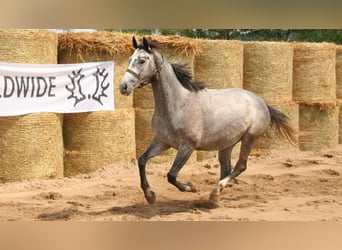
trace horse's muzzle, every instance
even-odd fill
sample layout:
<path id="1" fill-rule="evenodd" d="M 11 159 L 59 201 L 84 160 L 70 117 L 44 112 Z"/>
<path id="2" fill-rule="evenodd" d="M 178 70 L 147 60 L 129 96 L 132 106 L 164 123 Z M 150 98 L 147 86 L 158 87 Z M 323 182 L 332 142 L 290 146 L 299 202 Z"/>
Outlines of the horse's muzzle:
<path id="1" fill-rule="evenodd" d="M 130 95 L 131 91 L 128 90 L 128 85 L 125 83 L 120 83 L 119 88 L 120 92 L 122 95 L 126 95 L 126 96 Z"/>

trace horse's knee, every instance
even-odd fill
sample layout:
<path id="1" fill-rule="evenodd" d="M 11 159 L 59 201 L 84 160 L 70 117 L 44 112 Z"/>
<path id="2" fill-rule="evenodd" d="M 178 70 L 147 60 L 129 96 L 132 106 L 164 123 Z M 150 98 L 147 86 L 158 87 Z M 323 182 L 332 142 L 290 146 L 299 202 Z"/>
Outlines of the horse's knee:
<path id="1" fill-rule="evenodd" d="M 139 157 L 138 162 L 138 166 L 141 167 L 145 166 L 147 161 L 146 156 L 144 153 L 143 155 Z"/>
<path id="2" fill-rule="evenodd" d="M 238 171 L 240 173 L 244 172 L 247 168 L 247 162 L 238 162 L 235 168 L 237 172 Z"/>

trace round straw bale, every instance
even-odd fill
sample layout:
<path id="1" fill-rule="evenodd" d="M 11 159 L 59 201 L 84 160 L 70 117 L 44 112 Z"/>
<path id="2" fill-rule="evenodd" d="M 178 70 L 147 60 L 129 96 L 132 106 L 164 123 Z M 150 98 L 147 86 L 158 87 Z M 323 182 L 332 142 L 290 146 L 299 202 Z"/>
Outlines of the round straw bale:
<path id="1" fill-rule="evenodd" d="M 63 175 L 63 151 L 62 128 L 62 115 L 50 113 L 38 113 L 12 117 L 0 117 L 0 179 L 3 181 L 14 181 L 23 179 L 42 178 L 51 178 Z M 57 33 L 51 31 L 43 30 L 0 29 L 0 61 L 16 63 L 47 64 L 57 64 L 57 52 L 58 38 Z"/>
<path id="2" fill-rule="evenodd" d="M 294 43 L 293 73 L 293 99 L 300 103 L 305 103 L 307 101 L 315 101 L 324 103 L 324 102 L 332 100 L 336 98 L 336 77 L 335 73 L 336 61 L 336 45 L 329 43 Z"/>
<path id="3" fill-rule="evenodd" d="M 334 101 L 323 106 L 319 104 L 314 104 L 310 105 L 302 104 L 299 105 L 299 131 L 306 133 L 303 135 L 299 134 L 299 149 L 304 150 L 319 150 L 324 149 L 333 148 L 337 145 L 338 141 L 338 109 Z"/>
<path id="4" fill-rule="evenodd" d="M 135 121 L 136 151 L 136 158 L 139 158 L 148 148 L 153 140 L 154 136 L 151 125 L 151 121 L 154 113 L 154 109 L 135 109 Z M 171 148 L 166 151 L 161 153 L 150 160 L 151 163 L 172 163 L 175 159 L 177 151 L 175 149 Z M 196 162 L 196 153 L 194 152 L 191 156 L 187 163 L 192 163 Z"/>
<path id="5" fill-rule="evenodd" d="M 91 112 L 72 114 L 67 114 L 64 116 L 63 131 L 64 142 L 66 153 L 64 161 L 65 175 L 70 176 L 82 173 L 88 173 L 112 163 L 132 161 L 135 157 L 134 113 L 133 108 L 122 109 L 111 111 L 105 111 Z"/>
<path id="6" fill-rule="evenodd" d="M 114 61 L 114 98 L 115 108 L 129 108 L 133 107 L 133 96 L 125 96 L 120 94 L 119 87 L 120 82 L 128 66 L 128 58 L 132 50 L 125 47 L 128 46 L 128 38 L 131 48 L 131 37 L 125 36 L 120 36 L 116 33 L 108 32 L 96 32 L 92 33 L 77 33 L 59 34 L 59 40 L 60 42 L 58 54 L 58 63 L 62 64 L 107 61 Z M 111 51 L 110 48 L 116 45 L 120 48 L 123 47 L 121 52 L 120 50 Z M 80 42 L 83 46 L 78 47 Z M 110 43 L 111 47 L 108 47 Z"/>
<path id="7" fill-rule="evenodd" d="M 57 33 L 50 31 L 45 30 L 7 29 L 0 29 L 0 59 L 4 62 L 21 63 L 44 64 L 55 64 L 57 59 L 57 53 L 58 37 Z"/>
<path id="8" fill-rule="evenodd" d="M 342 99 L 342 45 L 337 45 L 336 48 L 336 98 L 338 99 Z"/>
<path id="9" fill-rule="evenodd" d="M 28 115 L 5 117 L 0 117 L 0 181 L 4 182 L 11 181 L 17 181 L 27 179 L 36 179 L 34 178 L 45 179 L 63 176 L 63 153 L 62 128 L 62 115 L 50 113 L 36 113 Z"/>
<path id="10" fill-rule="evenodd" d="M 243 82 L 243 87 L 263 97 L 265 100 L 270 102 L 275 101 L 282 101 L 287 102 L 292 100 L 292 74 L 293 52 L 293 48 L 292 44 L 283 42 L 244 42 L 244 59 Z"/>
<path id="11" fill-rule="evenodd" d="M 259 138 L 255 144 L 255 149 L 261 149 L 265 152 L 269 150 L 297 150 L 298 148 L 294 145 L 287 141 L 286 139 L 279 136 L 275 128 L 276 127 L 271 127 L 265 135 Z M 294 128 L 298 129 L 299 111 L 299 105 L 294 102 L 275 102 L 273 103 L 267 103 L 272 107 L 282 112 L 289 117 L 290 121 Z"/>
<path id="12" fill-rule="evenodd" d="M 243 44 L 241 41 L 225 40 L 199 40 L 201 50 L 200 54 L 195 57 L 195 78 L 196 80 L 205 82 L 207 88 L 213 88 L 217 89 L 228 88 L 243 88 Z"/>

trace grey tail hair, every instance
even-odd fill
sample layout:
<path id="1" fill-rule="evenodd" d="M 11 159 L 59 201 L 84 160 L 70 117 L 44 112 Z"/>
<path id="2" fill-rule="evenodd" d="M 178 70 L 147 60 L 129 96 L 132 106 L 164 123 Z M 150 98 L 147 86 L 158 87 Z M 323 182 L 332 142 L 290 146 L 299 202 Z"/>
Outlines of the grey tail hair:
<path id="1" fill-rule="evenodd" d="M 267 104 L 271 118 L 270 128 L 274 127 L 281 139 L 284 139 L 288 141 L 293 145 L 297 145 L 298 141 L 298 132 L 296 128 L 294 128 L 290 121 L 290 118 L 286 115 L 278 110 L 268 105 Z"/>

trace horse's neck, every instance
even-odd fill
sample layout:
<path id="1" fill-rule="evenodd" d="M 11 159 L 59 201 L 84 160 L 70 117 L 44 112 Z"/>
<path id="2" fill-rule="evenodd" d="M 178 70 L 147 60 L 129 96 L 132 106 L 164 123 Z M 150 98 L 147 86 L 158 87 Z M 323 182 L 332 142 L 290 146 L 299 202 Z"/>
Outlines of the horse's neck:
<path id="1" fill-rule="evenodd" d="M 186 104 L 189 92 L 179 83 L 177 78 L 173 71 L 172 67 L 169 63 L 165 61 L 163 66 L 160 71 L 159 76 L 152 84 L 152 86 L 155 102 L 155 109 L 156 113 L 168 115 L 172 114 L 179 111 Z"/>

